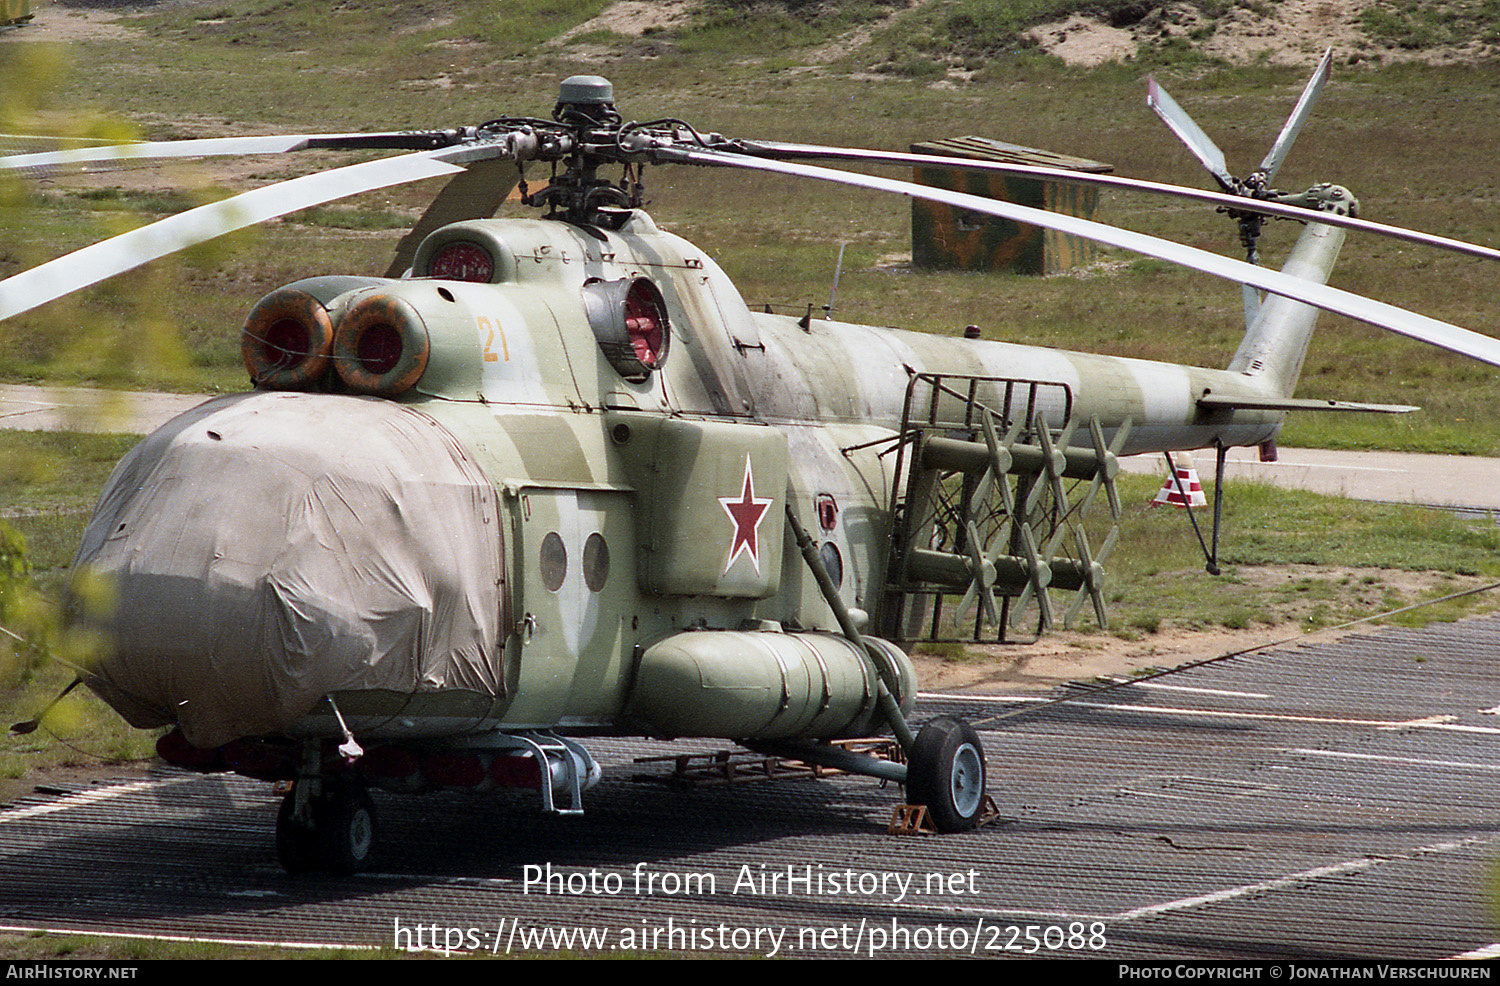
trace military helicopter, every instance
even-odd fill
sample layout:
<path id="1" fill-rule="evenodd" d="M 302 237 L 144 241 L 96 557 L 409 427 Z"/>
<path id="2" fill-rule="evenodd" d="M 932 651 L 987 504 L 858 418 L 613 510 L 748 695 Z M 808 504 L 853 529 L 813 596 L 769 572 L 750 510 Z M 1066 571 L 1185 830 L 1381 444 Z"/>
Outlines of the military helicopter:
<path id="1" fill-rule="evenodd" d="M 181 248 L 287 212 L 397 183 L 453 175 L 382 278 L 316 275 L 275 290 L 252 307 L 241 340 L 253 391 L 212 399 L 151 434 L 119 464 L 84 535 L 74 566 L 113 584 L 113 611 L 76 616 L 105 628 L 113 646 L 81 679 L 136 727 L 172 727 L 157 747 L 171 764 L 292 783 L 277 816 L 276 849 L 286 870 L 350 873 L 367 865 L 376 841 L 370 786 L 393 790 L 535 788 L 546 811 L 576 814 L 601 771 L 584 743 L 591 736 L 707 737 L 897 782 L 944 833 L 973 829 L 986 811 L 985 755 L 973 726 L 948 716 L 911 728 L 917 675 L 898 642 L 940 626 L 1049 625 L 1091 606 L 1104 623 L 1103 569 L 1119 528 L 1093 548 L 1080 519 L 1098 503 L 1118 519 L 1117 456 L 1139 452 L 1260 445 L 1274 438 L 1287 411 L 1331 405 L 1291 397 L 1318 310 L 1333 310 L 1500 366 L 1500 341 L 1325 285 L 1346 229 L 1372 231 L 1493 258 L 1497 251 L 1359 220 L 1349 191 L 1326 184 L 1292 195 L 1268 187 L 1327 74 L 1327 58 L 1261 168 L 1245 182 L 1230 177 L 1212 143 L 1157 86 L 1151 101 L 1217 174 L 1219 193 L 1106 176 L 925 156 L 920 161 L 1180 195 L 1230 210 L 1252 247 L 1263 216 L 1297 219 L 1305 228 L 1282 271 L 1225 258 L 1121 229 L 980 197 L 804 163 L 813 159 L 915 164 L 913 155 L 725 138 L 674 119 L 627 123 L 602 77 L 567 78 L 550 118 L 504 118 L 457 130 L 172 141 L 0 158 L 3 167 L 385 147 L 406 153 L 284 181 L 110 239 L 0 282 L 2 319 Z M 1100 240 L 1247 284 L 1247 333 L 1226 369 L 1195 368 L 752 311 L 706 252 L 658 228 L 641 206 L 648 163 L 759 170 L 924 198 Z M 878 759 L 838 743 L 891 731 L 904 756 Z M 490 219 L 513 187 L 542 218 Z M 532 190 L 526 170 L 547 167 L 546 186 Z"/>

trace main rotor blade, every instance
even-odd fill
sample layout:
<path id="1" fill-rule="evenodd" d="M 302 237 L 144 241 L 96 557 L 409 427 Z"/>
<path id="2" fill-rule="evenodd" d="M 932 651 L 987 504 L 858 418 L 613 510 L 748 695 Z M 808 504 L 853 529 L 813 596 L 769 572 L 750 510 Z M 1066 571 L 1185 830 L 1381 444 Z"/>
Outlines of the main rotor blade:
<path id="1" fill-rule="evenodd" d="M 362 192 L 459 172 L 463 169 L 436 157 L 443 152 L 421 152 L 392 158 L 386 158 L 304 176 L 257 189 L 211 204 L 193 209 L 84 248 L 0 281 L 0 319 L 11 317 L 164 256 L 266 220 Z M 472 149 L 454 149 L 472 154 Z"/>
<path id="2" fill-rule="evenodd" d="M 1450 238 L 1352 217 L 1311 211 L 1305 208 L 1206 190 L 1119 176 L 1026 165 L 922 154 L 765 141 L 741 142 L 746 154 L 776 160 L 834 160 L 917 166 L 928 165 L 1010 174 L 1168 196 L 1285 219 L 1319 223 L 1396 239 L 1492 260 L 1500 260 L 1500 250 Z"/>
<path id="3" fill-rule="evenodd" d="M 432 149 L 447 146 L 458 138 L 455 131 L 348 134 L 312 134 L 228 137 L 169 141 L 139 142 L 14 155 L 0 157 L 0 170 L 88 163 L 147 161 L 180 158 L 284 153 L 309 149 Z"/>
<path id="4" fill-rule="evenodd" d="M 1212 140 L 1156 81 L 1154 76 L 1148 76 L 1148 104 L 1198 159 L 1226 191 L 1235 189 L 1235 180 L 1227 171 L 1224 154 Z"/>
<path id="5" fill-rule="evenodd" d="M 1151 256 L 1239 283 L 1250 284 L 1276 294 L 1361 321 L 1500 367 L 1500 341 L 1464 328 L 1342 290 L 1144 234 L 1070 216 L 965 193 L 792 162 L 770 161 L 716 151 L 676 149 L 660 153 L 664 159 L 696 164 L 766 171 L 822 180 L 948 204 L 958 208 L 1048 228 Z"/>
<path id="6" fill-rule="evenodd" d="M 1309 116 L 1312 108 L 1329 76 L 1331 69 L 1333 50 L 1329 47 L 1320 61 L 1282 130 L 1272 147 L 1260 164 L 1259 171 L 1268 185 L 1272 182 L 1286 155 Z"/>
<path id="7" fill-rule="evenodd" d="M 425 211 L 417 223 L 400 241 L 386 273 L 387 277 L 401 277 L 411 266 L 418 246 L 434 230 L 455 222 L 493 217 L 522 176 L 514 160 L 491 158 L 474 162 L 444 186 Z"/>

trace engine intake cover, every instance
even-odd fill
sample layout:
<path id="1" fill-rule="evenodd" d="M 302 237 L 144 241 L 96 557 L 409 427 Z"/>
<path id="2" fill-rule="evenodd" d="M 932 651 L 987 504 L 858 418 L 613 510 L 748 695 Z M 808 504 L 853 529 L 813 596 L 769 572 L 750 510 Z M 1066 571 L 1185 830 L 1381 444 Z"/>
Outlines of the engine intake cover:
<path id="1" fill-rule="evenodd" d="M 641 276 L 611 281 L 593 280 L 583 286 L 583 296 L 588 322 L 606 359 L 621 376 L 633 381 L 644 380 L 665 361 L 671 331 L 662 293 L 651 280 Z"/>

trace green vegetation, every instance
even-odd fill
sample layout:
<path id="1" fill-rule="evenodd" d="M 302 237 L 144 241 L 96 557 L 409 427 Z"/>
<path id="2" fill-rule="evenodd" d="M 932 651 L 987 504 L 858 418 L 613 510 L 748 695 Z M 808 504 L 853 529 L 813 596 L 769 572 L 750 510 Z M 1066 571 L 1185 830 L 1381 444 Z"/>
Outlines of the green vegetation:
<path id="1" fill-rule="evenodd" d="M 180 7 L 160 13 L 150 12 L 150 4 L 141 4 L 142 15 L 133 21 L 147 31 L 195 48 L 236 48 L 262 56 L 269 52 L 289 54 L 313 62 L 312 52 L 337 62 L 400 60 L 426 53 L 434 44 L 483 46 L 502 56 L 526 56 L 556 36 L 587 21 L 609 5 L 609 0 L 508 0 L 504 3 L 431 3 L 394 6 L 369 0 L 353 0 L 332 6 L 300 0 L 243 0 L 214 6 L 200 5 L 196 16 L 184 17 Z M 330 42 L 340 45 L 335 52 Z"/>
<path id="2" fill-rule="evenodd" d="M 1232 482 L 1226 487 L 1219 576 L 1206 573 L 1202 548 L 1182 510 L 1150 504 L 1161 484 L 1158 477 L 1125 474 L 1118 481 L 1123 510 L 1118 543 L 1108 561 L 1104 594 L 1112 635 L 1137 642 L 1168 631 L 1275 629 L 1289 637 L 1391 612 L 1379 621 L 1418 627 L 1500 609 L 1500 589 L 1444 598 L 1500 582 L 1500 529 L 1494 517 L 1461 516 L 1411 505 L 1374 503 L 1286 490 L 1256 482 Z M 952 662 L 994 658 L 959 641 L 920 642 L 917 652 Z M 959 596 L 945 602 L 946 634 L 964 638 L 972 631 L 972 615 L 953 627 Z M 1106 510 L 1088 520 L 1089 540 L 1097 552 L 1109 528 Z M 1053 589 L 1049 593 L 1054 614 L 1059 622 L 1075 600 L 1075 593 Z M 1098 632 L 1092 608 L 1085 601 L 1074 629 L 1087 633 Z M 1208 511 L 1198 511 L 1200 527 L 1210 523 Z M 1060 547 L 1064 556 L 1073 554 L 1070 539 Z"/>
<path id="3" fill-rule="evenodd" d="M 1037 61 L 1029 56 L 1038 43 L 1029 30 L 1041 24 L 1063 21 L 1075 14 L 1087 15 L 1115 28 L 1128 28 L 1149 24 L 1183 23 L 1186 34 L 1149 32 L 1137 59 L 1140 65 L 1154 67 L 1223 65 L 1222 61 L 1203 55 L 1193 45 L 1213 35 L 1217 21 L 1239 7 L 1266 14 L 1272 5 L 1266 0 L 1010 0 L 949 0 L 913 6 L 870 43 L 868 58 L 874 70 L 896 76 L 920 78 L 945 75 L 951 68 L 990 77 L 998 60 L 1015 59 Z"/>
<path id="4" fill-rule="evenodd" d="M 1285 490 L 1258 483 L 1230 483 L 1226 490 L 1220 577 L 1206 575 L 1199 546 L 1180 510 L 1147 506 L 1160 482 L 1149 477 L 1121 477 L 1121 496 L 1126 508 L 1120 540 L 1110 560 L 1108 596 L 1112 625 L 1155 633 L 1164 625 L 1182 628 L 1281 626 L 1317 629 L 1395 609 L 1500 579 L 1500 529 L 1492 517 L 1464 517 L 1412 506 L 1371 503 Z M 1411 625 L 1446 620 L 1500 608 L 1500 593 L 1485 593 L 1404 614 L 1395 621 Z M 1402 573 L 1446 572 L 1436 580 L 1413 580 Z"/>
<path id="5" fill-rule="evenodd" d="M 852 30 L 890 16 L 908 5 L 908 0 L 859 0 L 831 5 L 814 0 L 707 0 L 695 17 L 677 29 L 661 33 L 682 51 L 693 54 L 722 54 L 740 57 L 746 52 L 774 51 L 824 44 Z"/>
<path id="6" fill-rule="evenodd" d="M 164 960 L 243 959 L 393 959 L 411 957 L 407 953 L 391 949 L 307 949 L 247 946 L 155 940 L 148 938 L 109 937 L 35 933 L 31 934 L 0 934 L 0 953 L 10 960 L 103 960 L 119 962 Z"/>
<path id="7" fill-rule="evenodd" d="M 689 19 L 629 35 L 596 25 L 570 42 L 538 40 L 584 26 L 604 2 L 473 5 L 437 0 L 416 6 L 237 0 L 140 12 L 120 22 L 151 57 L 119 58 L 119 43 L 103 39 L 48 52 L 40 45 L 0 44 L 0 76 L 24 85 L 0 110 L 1 130 L 93 135 L 141 130 L 156 138 L 239 132 L 382 129 L 473 123 L 504 113 L 546 115 L 557 78 L 580 70 L 609 74 L 627 116 L 676 115 L 726 133 L 900 148 L 933 137 L 975 133 L 1109 161 L 1121 173 L 1202 186 L 1207 178 L 1142 105 L 1143 72 L 1153 65 L 1242 170 L 1260 159 L 1305 77 L 1300 69 L 1163 61 L 1159 54 L 1088 71 L 1065 66 L 1016 42 L 1023 27 L 1080 9 L 1122 25 L 1161 15 L 1162 3 L 1145 0 L 940 0 L 915 6 L 897 0 L 710 2 Z M 1094 270 L 1046 279 L 910 273 L 906 203 L 767 177 L 656 169 L 648 177 L 657 220 L 709 248 L 753 303 L 796 309 L 824 298 L 840 243 L 850 244 L 838 301 L 844 318 L 944 333 L 978 321 L 992 338 L 1222 366 L 1241 333 L 1234 287 L 1108 250 Z M 270 224 L 0 325 L 0 378 L 216 391 L 242 386 L 236 327 L 256 298 L 291 279 L 322 272 L 380 273 L 403 226 L 417 217 L 434 189 L 419 185 L 360 196 Z M 1500 73 L 1406 66 L 1340 68 L 1280 178 L 1286 188 L 1332 178 L 1356 190 L 1369 217 L 1486 242 L 1500 241 L 1494 161 Z M 1290 421 L 1282 443 L 1500 454 L 1500 383 L 1487 368 L 1326 315 L 1308 358 L 1302 395 L 1421 404 L 1425 410 L 1397 420 L 1307 415 Z M 250 185 L 343 161 L 332 154 L 47 178 L 0 192 L 0 274 L 12 273 L 121 229 Z M 1483 331 L 1494 328 L 1483 263 L 1353 236 L 1333 283 Z M 1155 198 L 1108 194 L 1100 218 L 1234 255 L 1233 225 L 1210 212 Z M 1378 6 L 1412 20 L 1453 11 L 1474 38 L 1500 23 L 1495 1 L 1444 5 L 1413 1 Z M 1294 238 L 1285 224 L 1272 224 L 1262 246 L 1273 264 Z M 1223 15 L 1231 0 L 1203 0 L 1204 15 Z"/>
<path id="8" fill-rule="evenodd" d="M 1359 14 L 1359 25 L 1373 38 L 1404 49 L 1419 49 L 1442 45 L 1460 45 L 1470 42 L 1494 43 L 1500 40 L 1500 3 L 1495 0 L 1380 0 Z"/>
<path id="9" fill-rule="evenodd" d="M 73 679 L 73 668 L 89 663 L 97 641 L 63 628 L 59 616 L 69 563 L 106 476 L 136 439 L 132 436 L 7 432 L 0 436 L 0 625 L 24 638 L 0 637 L 0 721 L 8 724 L 32 718 Z M 151 756 L 156 736 L 131 730 L 114 712 L 80 689 L 50 712 L 39 731 L 0 744 L 0 801 L 4 801 L 6 783 L 38 767 L 79 766 L 136 760 Z"/>
<path id="10" fill-rule="evenodd" d="M 972 71 L 984 67 L 988 61 L 1032 48 L 1035 43 L 1024 34 L 1033 25 L 1067 18 L 1074 13 L 1089 13 L 1115 26 L 1133 25 L 1155 10 L 1166 5 L 1166 0 L 991 0 L 957 0 L 953 2 L 918 5 L 876 42 L 876 70 L 899 76 L 916 77 L 945 74 L 950 63 Z"/>

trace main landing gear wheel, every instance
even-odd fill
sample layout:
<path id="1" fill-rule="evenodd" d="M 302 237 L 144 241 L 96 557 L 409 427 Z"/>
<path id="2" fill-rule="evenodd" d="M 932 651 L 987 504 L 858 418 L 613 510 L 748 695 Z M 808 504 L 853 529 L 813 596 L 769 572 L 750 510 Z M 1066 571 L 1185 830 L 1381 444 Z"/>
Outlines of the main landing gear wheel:
<path id="1" fill-rule="evenodd" d="M 375 839 L 374 804 L 362 785 L 340 783 L 325 791 L 322 816 L 318 825 L 324 866 L 329 872 L 339 875 L 348 875 L 366 868 L 372 853 Z"/>
<path id="2" fill-rule="evenodd" d="M 327 784 L 321 795 L 307 804 L 308 819 L 297 818 L 295 790 L 286 795 L 279 810 L 276 833 L 276 843 L 278 858 L 287 872 L 294 875 L 321 869 L 337 875 L 348 875 L 364 869 L 368 864 L 374 849 L 376 829 L 373 802 L 361 784 L 349 782 Z"/>
<path id="3" fill-rule="evenodd" d="M 983 750 L 976 732 L 966 721 L 947 716 L 934 719 L 922 728 L 911 750 L 908 767 L 907 793 L 912 802 L 926 806 L 930 817 L 939 832 L 949 833 L 971 830 L 977 825 L 985 803 L 986 771 Z"/>

